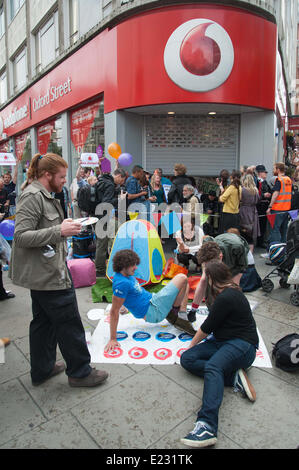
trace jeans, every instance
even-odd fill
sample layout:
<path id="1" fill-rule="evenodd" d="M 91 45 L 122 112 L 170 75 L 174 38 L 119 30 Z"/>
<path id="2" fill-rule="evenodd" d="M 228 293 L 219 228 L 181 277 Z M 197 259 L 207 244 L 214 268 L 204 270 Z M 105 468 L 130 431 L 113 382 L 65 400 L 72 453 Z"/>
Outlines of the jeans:
<path id="1" fill-rule="evenodd" d="M 276 214 L 276 216 L 273 228 L 272 227 L 270 231 L 268 243 L 269 245 L 274 242 L 277 243 L 286 243 L 287 236 L 288 220 L 288 214 L 287 212 L 283 213 L 276 213 L 278 212 L 272 210 L 270 214 Z"/>
<path id="2" fill-rule="evenodd" d="M 197 420 L 205 422 L 214 434 L 217 435 L 218 425 L 218 416 L 223 397 L 224 390 L 224 386 L 233 386 L 237 369 L 247 369 L 253 362 L 256 356 L 256 347 L 253 345 L 241 339 L 237 338 L 225 341 L 217 341 L 213 336 L 212 338 L 198 344 L 184 352 L 181 357 L 181 365 L 187 370 L 200 377 L 204 377 L 204 387 L 202 401 L 202 406 L 197 415 Z"/>

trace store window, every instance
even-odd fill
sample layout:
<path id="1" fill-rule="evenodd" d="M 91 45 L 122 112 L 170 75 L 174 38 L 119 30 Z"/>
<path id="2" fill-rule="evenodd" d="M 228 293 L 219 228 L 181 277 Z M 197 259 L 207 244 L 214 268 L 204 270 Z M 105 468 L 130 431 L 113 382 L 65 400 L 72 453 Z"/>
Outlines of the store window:
<path id="1" fill-rule="evenodd" d="M 27 176 L 27 172 L 32 158 L 32 149 L 31 142 L 30 133 L 29 131 L 19 135 L 15 137 L 15 156 L 18 161 L 20 161 L 21 165 L 22 183 L 26 180 Z"/>
<path id="2" fill-rule="evenodd" d="M 40 72 L 44 68 L 53 61 L 59 54 L 59 37 L 58 16 L 58 12 L 55 12 L 51 18 L 39 30 L 36 35 L 36 73 Z"/>
<path id="3" fill-rule="evenodd" d="M 51 152 L 62 156 L 62 125 L 61 118 L 59 115 L 57 118 L 42 125 L 37 128 L 37 142 L 38 152 L 43 155 L 43 154 Z"/>
<path id="4" fill-rule="evenodd" d="M 76 109 L 70 113 L 71 141 L 71 145 L 72 177 L 74 177 L 76 173 L 81 153 L 89 153 L 87 152 L 95 153 L 98 146 L 101 145 L 103 150 L 105 146 L 104 133 L 104 105 L 103 100 L 99 100 Z"/>

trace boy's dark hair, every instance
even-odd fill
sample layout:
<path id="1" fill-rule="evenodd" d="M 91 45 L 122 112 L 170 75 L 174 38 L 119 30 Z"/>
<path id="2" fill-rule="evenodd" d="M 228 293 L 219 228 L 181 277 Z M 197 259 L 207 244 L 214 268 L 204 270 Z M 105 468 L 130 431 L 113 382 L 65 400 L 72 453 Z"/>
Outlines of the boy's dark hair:
<path id="1" fill-rule="evenodd" d="M 118 273 L 122 271 L 122 269 L 127 268 L 134 265 L 139 265 L 140 263 L 140 259 L 138 255 L 133 251 L 128 249 L 122 249 L 124 250 L 119 250 L 115 255 L 113 259 L 113 268 L 114 272 Z"/>
<path id="2" fill-rule="evenodd" d="M 115 169 L 113 173 L 115 176 L 120 175 L 122 175 L 120 176 L 124 178 L 126 177 L 126 173 L 124 169 L 118 168 L 116 169 Z"/>
<path id="3" fill-rule="evenodd" d="M 218 261 L 222 252 L 218 244 L 214 241 L 208 241 L 203 243 L 197 254 L 197 259 L 199 264 L 206 263 L 213 260 L 217 260 Z"/>
<path id="4" fill-rule="evenodd" d="M 132 170 L 132 174 L 139 173 L 137 172 L 144 171 L 142 166 L 140 165 L 135 165 Z"/>

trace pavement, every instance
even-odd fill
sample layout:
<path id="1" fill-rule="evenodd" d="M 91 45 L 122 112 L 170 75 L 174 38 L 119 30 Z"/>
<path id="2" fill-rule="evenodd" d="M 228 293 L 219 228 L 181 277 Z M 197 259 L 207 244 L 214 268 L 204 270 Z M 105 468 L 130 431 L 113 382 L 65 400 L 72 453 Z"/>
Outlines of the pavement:
<path id="1" fill-rule="evenodd" d="M 16 294 L 16 298 L 0 302 L 0 337 L 10 337 L 11 343 L 4 351 L 4 361 L 0 365 L 0 449 L 106 449 L 118 451 L 125 449 L 150 449 L 151 454 L 157 450 L 175 450 L 182 455 L 186 452 L 199 453 L 180 443 L 180 438 L 185 436 L 194 427 L 197 411 L 200 407 L 204 381 L 182 369 L 181 365 L 152 365 L 96 364 L 95 366 L 109 371 L 109 378 L 102 386 L 90 389 L 70 388 L 64 373 L 54 377 L 38 387 L 33 387 L 30 380 L 29 336 L 29 325 L 32 316 L 29 290 L 13 285 L 4 271 L 4 287 Z M 231 388 L 225 388 L 224 397 L 220 411 L 218 440 L 213 449 L 296 449 L 299 445 L 299 372 L 287 373 L 275 367 L 273 363 L 273 368 L 262 368 L 252 367 L 249 371 L 249 376 L 256 390 L 257 398 L 255 404 L 233 392 Z M 269 295 L 260 289 L 247 295 L 248 301 L 259 302 L 253 314 L 270 356 L 273 343 L 288 333 L 299 332 L 299 308 L 291 304 L 290 297 L 293 287 L 286 289 L 281 288 L 276 277 L 273 290 Z M 88 319 L 87 312 L 94 308 L 105 308 L 106 304 L 92 303 L 91 287 L 76 289 L 80 312 L 85 329 L 92 333 L 98 323 Z M 263 277 L 272 269 L 260 255 L 264 250 L 256 248 L 255 259 L 258 272 Z M 169 256 L 173 247 L 170 240 L 164 252 Z M 62 358 L 59 349 L 57 357 Z"/>

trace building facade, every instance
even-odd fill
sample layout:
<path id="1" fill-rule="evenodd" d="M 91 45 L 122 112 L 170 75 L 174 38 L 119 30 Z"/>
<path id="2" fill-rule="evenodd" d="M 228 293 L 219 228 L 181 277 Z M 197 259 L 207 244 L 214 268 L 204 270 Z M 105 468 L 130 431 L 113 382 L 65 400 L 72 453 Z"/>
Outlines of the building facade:
<path id="1" fill-rule="evenodd" d="M 172 175 L 174 163 L 184 162 L 190 175 L 210 178 L 218 175 L 222 168 L 230 170 L 245 165 L 264 164 L 271 173 L 273 162 L 284 159 L 284 138 L 288 125 L 288 117 L 294 114 L 296 89 L 297 0 L 202 1 L 96 0 L 0 0 L 0 153 L 11 152 L 21 161 L 19 179 L 23 178 L 32 156 L 37 152 L 55 151 L 69 162 L 69 181 L 74 177 L 81 153 L 95 152 L 100 145 L 106 156 L 115 162 L 108 154 L 107 146 L 116 141 L 124 152 L 133 155 L 133 164 L 140 164 L 149 171 L 160 166 L 165 174 Z"/>

